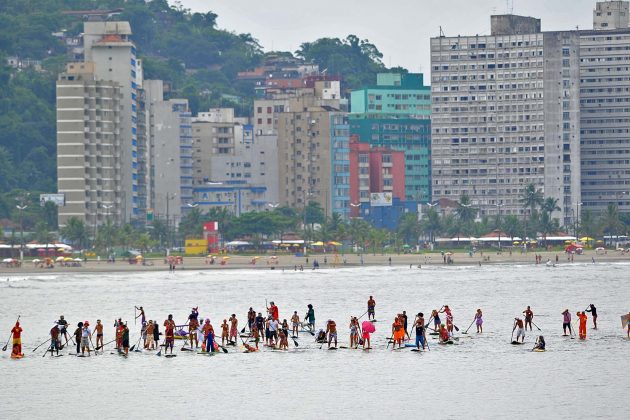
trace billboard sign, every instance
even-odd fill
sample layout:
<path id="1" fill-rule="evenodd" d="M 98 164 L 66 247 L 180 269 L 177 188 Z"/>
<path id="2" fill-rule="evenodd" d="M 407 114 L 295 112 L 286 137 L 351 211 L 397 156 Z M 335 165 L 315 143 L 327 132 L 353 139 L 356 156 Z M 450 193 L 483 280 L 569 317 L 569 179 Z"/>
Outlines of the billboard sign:
<path id="1" fill-rule="evenodd" d="M 46 202 L 53 202 L 56 206 L 61 207 L 65 206 L 65 194 L 40 194 L 40 206 L 44 206 Z"/>
<path id="2" fill-rule="evenodd" d="M 370 205 L 373 207 L 377 207 L 392 206 L 393 196 L 392 192 L 380 192 L 376 193 L 370 193 Z"/>

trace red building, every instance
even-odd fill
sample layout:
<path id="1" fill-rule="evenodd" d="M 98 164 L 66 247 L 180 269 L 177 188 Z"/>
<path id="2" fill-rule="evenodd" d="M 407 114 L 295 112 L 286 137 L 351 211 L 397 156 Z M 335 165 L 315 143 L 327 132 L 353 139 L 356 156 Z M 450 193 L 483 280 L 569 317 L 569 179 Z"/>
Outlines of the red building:
<path id="1" fill-rule="evenodd" d="M 350 217 L 358 217 L 360 211 L 358 203 L 370 205 L 370 193 L 391 193 L 393 199 L 405 200 L 405 151 L 397 151 L 384 147 L 370 147 L 370 143 L 361 143 L 357 136 L 352 136 L 349 143 L 350 197 L 351 206 Z"/>

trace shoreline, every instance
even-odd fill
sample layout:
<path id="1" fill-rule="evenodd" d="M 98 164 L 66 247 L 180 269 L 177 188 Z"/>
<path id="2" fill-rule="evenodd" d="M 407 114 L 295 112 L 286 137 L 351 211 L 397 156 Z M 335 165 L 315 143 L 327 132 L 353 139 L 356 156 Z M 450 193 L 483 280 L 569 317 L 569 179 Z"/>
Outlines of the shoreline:
<path id="1" fill-rule="evenodd" d="M 415 268 L 422 266 L 467 266 L 524 264 L 545 265 L 548 260 L 555 264 L 557 254 L 559 265 L 565 265 L 590 263 L 607 263 L 630 262 L 630 255 L 612 251 L 608 254 L 597 255 L 594 250 L 586 250 L 583 255 L 574 255 L 572 263 L 569 255 L 552 251 L 523 253 L 493 252 L 476 253 L 471 257 L 466 253 L 461 252 L 452 254 L 453 264 L 445 264 L 443 256 L 439 253 L 413 254 L 365 254 L 361 255 L 353 254 L 338 255 L 335 264 L 335 256 L 330 254 L 312 254 L 307 257 L 296 257 L 292 255 L 278 255 L 277 264 L 268 264 L 268 256 L 262 256 L 255 265 L 251 264 L 252 256 L 229 255 L 229 261 L 225 266 L 217 262 L 211 265 L 206 263 L 205 257 L 184 257 L 184 263 L 176 268 L 175 272 L 179 271 L 202 270 L 206 271 L 233 269 L 269 270 L 273 268 L 277 270 L 291 270 L 302 265 L 304 270 L 311 270 L 313 261 L 319 261 L 319 269 L 350 268 L 365 266 L 389 266 L 391 257 L 391 266 L 411 266 Z M 121 260 L 115 263 L 91 260 L 76 267 L 57 266 L 53 269 L 38 268 L 27 262 L 21 267 L 17 268 L 0 267 L 0 275 L 44 275 L 58 273 L 155 272 L 166 271 L 170 268 L 163 258 L 146 260 L 153 265 L 143 265 L 129 264 L 127 260 Z M 542 263 L 535 264 L 535 255 L 542 255 Z"/>

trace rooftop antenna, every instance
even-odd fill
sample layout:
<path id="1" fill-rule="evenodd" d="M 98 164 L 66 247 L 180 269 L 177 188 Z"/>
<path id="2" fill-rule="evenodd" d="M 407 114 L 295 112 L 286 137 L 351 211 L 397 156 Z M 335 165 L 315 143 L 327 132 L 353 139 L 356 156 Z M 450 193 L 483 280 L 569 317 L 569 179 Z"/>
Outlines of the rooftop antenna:
<path id="1" fill-rule="evenodd" d="M 442 26 L 439 26 L 439 36 L 441 37 L 445 37 L 445 35 L 442 29 Z"/>

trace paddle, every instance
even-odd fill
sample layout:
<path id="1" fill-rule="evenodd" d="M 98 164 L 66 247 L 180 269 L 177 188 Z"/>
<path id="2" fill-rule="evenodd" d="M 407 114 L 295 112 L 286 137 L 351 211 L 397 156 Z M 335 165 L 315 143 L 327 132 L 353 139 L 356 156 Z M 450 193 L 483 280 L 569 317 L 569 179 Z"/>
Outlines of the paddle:
<path id="1" fill-rule="evenodd" d="M 469 329 L 471 328 L 476 319 L 477 318 L 474 318 L 469 326 L 462 334 L 467 334 Z"/>
<path id="2" fill-rule="evenodd" d="M 48 339 L 40 344 L 35 348 L 31 351 L 35 352 L 38 348 L 47 343 L 52 340 L 51 339 L 50 337 L 49 339 Z"/>
<path id="3" fill-rule="evenodd" d="M 359 320 L 369 312 L 367 311 L 363 313 L 357 320 L 358 321 Z"/>
<path id="4" fill-rule="evenodd" d="M 105 346 L 110 344 L 116 341 L 116 339 L 114 339 L 109 342 L 95 348 L 95 351 L 99 350 L 105 347 Z"/>
<path id="5" fill-rule="evenodd" d="M 537 338 L 535 342 L 535 346 L 533 347 L 531 351 L 533 351 L 538 347 L 539 339 Z"/>
<path id="6" fill-rule="evenodd" d="M 130 351 L 134 351 L 135 348 L 138 344 L 139 346 L 140 341 L 142 338 L 142 334 L 141 334 L 138 340 L 130 349 Z"/>
<path id="7" fill-rule="evenodd" d="M 98 354 L 93 344 L 91 334 L 89 337 L 90 344 L 92 345 L 92 348 L 96 357 Z"/>
<path id="8" fill-rule="evenodd" d="M 531 323 L 539 330 L 537 331 L 541 331 L 541 327 L 540 329 L 532 320 Z"/>
<path id="9" fill-rule="evenodd" d="M 12 335 L 12 333 L 10 333 L 7 342 L 2 349 L 2 351 L 6 351 L 9 343 L 11 339 Z M 20 316 L 22 315 L 18 315 L 18 317 L 16 321 L 16 323 L 19 322 Z"/>
<path id="10" fill-rule="evenodd" d="M 165 337 L 162 343 L 159 347 L 160 347 L 159 351 L 156 354 L 156 356 L 161 356 L 162 348 L 165 347 L 166 341 L 166 337 Z"/>

